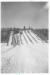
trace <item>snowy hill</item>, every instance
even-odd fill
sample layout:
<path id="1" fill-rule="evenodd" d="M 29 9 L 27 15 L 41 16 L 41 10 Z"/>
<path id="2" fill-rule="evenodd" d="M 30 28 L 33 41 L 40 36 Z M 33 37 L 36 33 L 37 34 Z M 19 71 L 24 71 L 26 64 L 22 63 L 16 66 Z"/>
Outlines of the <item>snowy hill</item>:
<path id="1" fill-rule="evenodd" d="M 10 34 L 8 45 L 6 44 L 2 44 L 1 48 L 2 46 L 2 70 L 0 70 L 4 73 L 18 73 L 16 72 L 21 73 L 26 73 L 24 72 L 29 73 L 44 73 L 48 72 L 48 43 L 45 43 L 45 41 L 41 40 L 37 35 L 30 30 L 26 30 L 22 31 L 22 35 L 20 32 L 17 34 L 15 32 L 15 35 L 12 31 Z"/>

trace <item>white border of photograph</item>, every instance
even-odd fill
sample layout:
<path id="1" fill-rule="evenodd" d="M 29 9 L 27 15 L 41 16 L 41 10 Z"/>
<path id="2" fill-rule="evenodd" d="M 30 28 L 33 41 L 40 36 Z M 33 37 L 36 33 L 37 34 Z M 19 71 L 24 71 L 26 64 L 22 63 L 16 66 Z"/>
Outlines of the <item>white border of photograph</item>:
<path id="1" fill-rule="evenodd" d="M 0 2 L 25 2 L 26 1 L 27 2 L 31 1 L 29 2 L 44 2 L 44 1 L 48 2 L 48 5 L 47 6 L 49 10 L 48 17 L 48 21 L 49 33 L 49 46 L 48 55 L 48 59 L 49 61 L 48 66 L 49 72 L 47 73 L 4 73 L 4 75 L 7 74 L 8 75 L 12 75 L 10 74 L 15 75 L 13 74 L 18 75 L 40 75 L 38 74 L 43 75 L 48 75 L 49 74 L 50 75 L 50 21 L 49 23 L 50 17 L 50 13 L 49 15 L 50 11 L 50 0 L 0 0 Z M 1 42 L 0 44 L 0 75 L 2 75 L 1 70 Z M 0 36 L 1 36 L 1 3 L 0 4 Z M 1 37 L 0 37 L 0 41 L 1 41 Z"/>

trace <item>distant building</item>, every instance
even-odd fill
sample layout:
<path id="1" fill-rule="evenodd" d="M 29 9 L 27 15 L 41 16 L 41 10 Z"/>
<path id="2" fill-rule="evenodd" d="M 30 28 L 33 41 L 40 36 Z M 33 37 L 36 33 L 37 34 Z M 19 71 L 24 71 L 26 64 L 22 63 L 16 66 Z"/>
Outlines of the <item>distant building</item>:
<path id="1" fill-rule="evenodd" d="M 27 29 L 25 27 L 24 25 L 24 29 Z"/>

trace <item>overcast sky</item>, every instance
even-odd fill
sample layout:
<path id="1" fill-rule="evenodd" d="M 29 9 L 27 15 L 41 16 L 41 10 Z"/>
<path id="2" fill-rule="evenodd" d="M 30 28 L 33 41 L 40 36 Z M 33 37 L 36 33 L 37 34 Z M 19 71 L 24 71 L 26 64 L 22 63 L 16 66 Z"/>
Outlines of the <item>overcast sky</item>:
<path id="1" fill-rule="evenodd" d="M 1 26 L 4 27 L 19 27 L 23 28 L 24 24 L 26 27 L 29 27 L 29 25 L 33 27 L 34 28 L 48 28 L 48 8 L 46 8 L 44 7 L 48 4 L 45 2 L 2 2 L 1 7 L 1 24 L 2 22 Z"/>

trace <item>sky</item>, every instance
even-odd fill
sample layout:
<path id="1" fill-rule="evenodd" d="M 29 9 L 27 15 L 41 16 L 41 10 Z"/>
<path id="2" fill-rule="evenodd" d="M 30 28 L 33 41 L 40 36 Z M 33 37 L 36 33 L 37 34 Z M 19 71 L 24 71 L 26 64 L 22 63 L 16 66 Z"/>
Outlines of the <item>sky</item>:
<path id="1" fill-rule="evenodd" d="M 47 4 L 46 2 L 2 2 L 1 5 L 1 27 L 3 28 L 4 27 L 5 28 L 10 27 L 8 28 L 13 27 L 17 27 L 15 28 L 19 27 L 17 28 L 23 28 L 23 26 L 29 27 L 30 26 L 34 28 L 48 28 L 48 10 L 47 6 L 46 8 Z"/>

